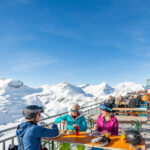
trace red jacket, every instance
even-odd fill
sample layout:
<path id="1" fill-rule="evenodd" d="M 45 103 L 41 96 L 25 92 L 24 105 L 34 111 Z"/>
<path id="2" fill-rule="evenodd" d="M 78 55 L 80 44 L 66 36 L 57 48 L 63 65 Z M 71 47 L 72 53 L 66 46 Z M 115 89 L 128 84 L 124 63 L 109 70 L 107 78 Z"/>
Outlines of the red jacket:
<path id="1" fill-rule="evenodd" d="M 110 135 L 118 135 L 118 121 L 114 115 L 111 116 L 110 120 L 106 122 L 105 127 L 104 126 L 104 118 L 102 114 L 100 115 L 99 116 L 97 122 L 97 131 L 101 133 L 103 133 L 104 130 L 106 130 L 112 134 Z"/>

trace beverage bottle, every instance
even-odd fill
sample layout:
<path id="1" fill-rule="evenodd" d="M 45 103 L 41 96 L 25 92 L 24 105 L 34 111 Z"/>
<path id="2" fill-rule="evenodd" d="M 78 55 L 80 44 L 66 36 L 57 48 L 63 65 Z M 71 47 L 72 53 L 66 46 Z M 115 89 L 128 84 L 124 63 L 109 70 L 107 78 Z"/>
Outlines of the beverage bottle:
<path id="1" fill-rule="evenodd" d="M 121 135 L 121 142 L 124 143 L 125 141 L 125 134 L 123 132 Z"/>
<path id="2" fill-rule="evenodd" d="M 76 127 L 75 128 L 75 135 L 79 135 L 79 126 L 78 126 Z"/>

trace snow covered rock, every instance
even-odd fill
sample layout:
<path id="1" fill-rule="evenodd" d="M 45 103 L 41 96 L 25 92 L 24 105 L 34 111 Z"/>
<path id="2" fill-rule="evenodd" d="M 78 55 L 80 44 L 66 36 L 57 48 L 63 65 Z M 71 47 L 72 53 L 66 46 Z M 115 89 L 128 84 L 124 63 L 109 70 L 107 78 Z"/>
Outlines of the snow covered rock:
<path id="1" fill-rule="evenodd" d="M 23 86 L 23 82 L 18 80 L 19 81 L 13 81 L 9 82 L 8 86 L 14 88 L 21 88 L 19 87 Z"/>

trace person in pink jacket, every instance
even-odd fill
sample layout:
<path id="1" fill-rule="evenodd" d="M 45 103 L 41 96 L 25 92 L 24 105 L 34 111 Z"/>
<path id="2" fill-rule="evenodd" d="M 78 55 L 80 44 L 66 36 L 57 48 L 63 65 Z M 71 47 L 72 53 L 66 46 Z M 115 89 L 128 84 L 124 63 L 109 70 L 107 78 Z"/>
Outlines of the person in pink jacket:
<path id="1" fill-rule="evenodd" d="M 101 108 L 102 112 L 99 116 L 97 120 L 96 127 L 95 129 L 97 129 L 95 130 L 101 133 L 107 133 L 108 136 L 113 135 L 118 135 L 118 121 L 112 112 L 112 104 L 108 103 L 105 103 L 100 105 L 100 110 Z"/>
<path id="2" fill-rule="evenodd" d="M 105 103 L 100 105 L 100 110 L 101 108 L 102 112 L 99 116 L 97 120 L 96 127 L 95 125 L 95 130 L 103 134 L 106 133 L 107 133 L 107 136 L 114 135 L 118 135 L 118 122 L 116 118 L 112 112 L 112 104 L 108 103 Z M 92 150 L 104 150 L 101 148 L 94 148 L 93 146 Z"/>

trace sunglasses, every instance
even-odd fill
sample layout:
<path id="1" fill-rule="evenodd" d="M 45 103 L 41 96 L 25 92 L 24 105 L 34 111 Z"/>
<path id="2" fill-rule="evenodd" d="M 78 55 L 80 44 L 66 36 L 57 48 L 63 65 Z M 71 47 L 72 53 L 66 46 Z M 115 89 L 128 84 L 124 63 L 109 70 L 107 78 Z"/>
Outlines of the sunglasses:
<path id="1" fill-rule="evenodd" d="M 77 110 L 72 110 L 71 108 L 71 112 L 77 112 Z"/>

